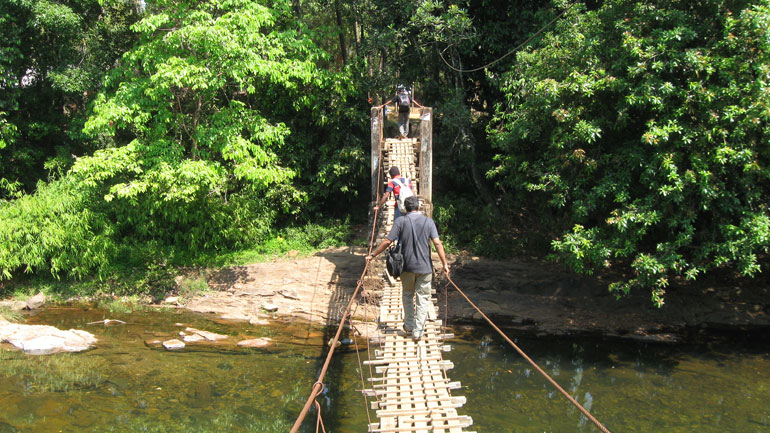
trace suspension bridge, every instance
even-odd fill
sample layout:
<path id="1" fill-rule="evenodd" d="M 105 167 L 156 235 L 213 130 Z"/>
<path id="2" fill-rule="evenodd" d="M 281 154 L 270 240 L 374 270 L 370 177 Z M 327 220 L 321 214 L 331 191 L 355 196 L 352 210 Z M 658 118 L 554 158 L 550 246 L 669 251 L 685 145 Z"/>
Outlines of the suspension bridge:
<path id="1" fill-rule="evenodd" d="M 367 264 L 344 312 L 317 381 L 313 384 L 310 395 L 290 432 L 297 433 L 312 405 L 316 407 L 316 431 L 326 431 L 322 421 L 320 404 L 315 400 L 324 390 L 323 381 L 346 321 L 353 328 L 350 311 L 353 304 L 363 295 L 363 286 L 377 292 L 380 306 L 376 333 L 366 333 L 368 359 L 362 361 L 359 354 L 359 370 L 365 409 L 369 420 L 367 431 L 371 433 L 394 433 L 405 432 L 428 433 L 475 433 L 467 430 L 473 423 L 472 416 L 459 412 L 467 399 L 452 393 L 461 389 L 461 383 L 450 380 L 448 372 L 455 365 L 442 355 L 452 349 L 445 341 L 454 337 L 444 329 L 445 321 L 440 320 L 435 297 L 429 311 L 423 337 L 416 341 L 403 332 L 403 308 L 400 282 L 390 276 L 385 270 L 384 259 L 380 258 Z M 410 118 L 416 126 L 410 138 L 385 138 L 387 115 L 383 107 L 372 107 L 371 114 L 372 203 L 378 203 L 389 181 L 384 175 L 392 165 L 399 167 L 402 175 L 412 180 L 413 188 L 420 201 L 420 210 L 428 216 L 432 216 L 432 109 L 428 107 L 412 107 Z M 447 275 L 449 282 L 506 341 L 602 432 L 610 432 L 531 359 L 480 310 Z M 390 199 L 383 208 L 374 211 L 369 249 L 370 253 L 389 232 L 393 224 L 395 201 Z M 371 417 L 370 410 L 375 411 L 376 421 Z M 364 379 L 364 371 L 368 371 L 368 378 Z"/>

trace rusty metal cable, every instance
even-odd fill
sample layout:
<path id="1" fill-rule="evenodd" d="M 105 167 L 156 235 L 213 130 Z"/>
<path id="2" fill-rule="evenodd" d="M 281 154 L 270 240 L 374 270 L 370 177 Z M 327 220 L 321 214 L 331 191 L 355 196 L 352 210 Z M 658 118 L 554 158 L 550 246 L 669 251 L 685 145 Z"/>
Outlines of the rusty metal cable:
<path id="1" fill-rule="evenodd" d="M 315 405 L 317 410 L 316 433 L 319 433 L 319 431 L 326 433 L 326 430 L 324 425 L 323 422 L 321 414 L 321 407 L 317 400 L 314 400 Z M 320 426 L 320 431 L 319 429 Z"/>
<path id="2" fill-rule="evenodd" d="M 346 320 L 350 312 L 351 307 L 355 301 L 363 285 L 364 280 L 369 270 L 369 264 L 367 261 L 361 276 L 340 320 L 338 328 L 334 337 L 330 342 L 330 348 L 318 378 L 311 388 L 311 392 L 305 404 L 293 426 L 289 433 L 297 433 L 307 414 L 314 401 L 319 411 L 320 417 L 320 406 L 316 400 L 317 396 L 324 390 L 323 380 L 327 372 L 337 344 Z M 379 208 L 374 210 L 370 240 L 368 251 L 369 255 L 373 249 L 378 218 L 380 213 Z M 380 192 L 380 186 L 382 166 L 381 159 L 382 151 L 380 148 L 380 160 L 378 163 L 378 191 L 376 196 L 379 200 Z"/>
<path id="3" fill-rule="evenodd" d="M 463 297 L 489 324 L 494 329 L 526 360 L 543 376 L 564 396 L 587 418 L 598 428 L 605 433 L 611 433 L 605 426 L 592 415 L 578 402 L 568 393 L 520 348 L 474 303 L 470 299 L 454 282 L 448 274 L 446 277 L 451 284 Z"/>
<path id="4" fill-rule="evenodd" d="M 355 331 L 357 331 L 352 322 L 352 318 L 357 310 L 359 304 L 357 304 L 355 309 L 348 318 L 348 322 L 350 327 L 353 332 L 352 339 L 354 345 L 358 363 L 358 369 L 361 382 L 362 390 L 362 394 L 364 398 L 365 406 L 367 417 L 369 424 L 371 424 L 371 416 L 367 397 L 365 393 L 366 387 L 363 372 L 363 365 L 361 360 L 360 353 L 357 340 L 355 337 Z M 367 338 L 367 349 L 368 347 L 368 336 Z M 367 328 L 368 331 L 368 325 Z"/>
<path id="5" fill-rule="evenodd" d="M 330 348 L 317 381 L 313 385 L 310 395 L 291 430 L 291 433 L 296 433 L 304 420 L 309 410 L 316 398 L 323 391 L 323 380 L 328 369 L 338 341 L 345 324 L 346 319 L 355 300 L 363 284 L 363 279 L 368 269 L 368 263 L 367 263 L 347 306 L 344 312 L 334 338 L 330 342 Z"/>

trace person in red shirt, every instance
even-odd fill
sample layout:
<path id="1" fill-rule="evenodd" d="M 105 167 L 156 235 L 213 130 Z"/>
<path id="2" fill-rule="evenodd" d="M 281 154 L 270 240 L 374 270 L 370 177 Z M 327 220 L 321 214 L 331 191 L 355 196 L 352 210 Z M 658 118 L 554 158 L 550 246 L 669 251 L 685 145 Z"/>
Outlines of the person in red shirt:
<path id="1" fill-rule="evenodd" d="M 389 173 L 391 177 L 385 192 L 380 200 L 374 207 L 375 210 L 381 207 L 388 199 L 391 193 L 394 193 L 394 198 L 397 202 L 402 186 L 407 185 L 413 192 L 414 190 L 411 181 L 407 178 L 401 176 L 398 167 L 394 166 L 390 168 Z M 397 206 L 395 206 L 394 215 L 394 221 L 401 216 L 401 213 Z"/>

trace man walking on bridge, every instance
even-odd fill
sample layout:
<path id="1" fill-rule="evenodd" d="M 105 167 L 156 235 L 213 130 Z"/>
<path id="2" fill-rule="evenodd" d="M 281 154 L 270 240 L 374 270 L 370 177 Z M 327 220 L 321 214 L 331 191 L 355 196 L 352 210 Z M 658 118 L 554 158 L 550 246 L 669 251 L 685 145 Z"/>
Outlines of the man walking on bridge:
<path id="1" fill-rule="evenodd" d="M 378 107 L 381 108 L 385 107 L 385 116 L 387 119 L 387 104 L 394 103 L 398 110 L 398 125 L 400 138 L 407 138 L 409 134 L 411 108 L 412 104 L 422 108 L 425 108 L 412 97 L 411 90 L 406 86 L 402 84 L 397 86 L 396 93 L 394 97 Z"/>
<path id="2" fill-rule="evenodd" d="M 424 326 L 431 303 L 431 297 L 430 293 L 433 269 L 429 240 L 433 243 L 443 267 L 443 271 L 448 275 L 449 268 L 443 246 L 439 238 L 435 224 L 431 219 L 418 212 L 419 200 L 415 195 L 405 199 L 405 205 L 407 213 L 404 217 L 394 221 L 391 231 L 370 256 L 366 256 L 367 263 L 381 253 L 396 239 L 401 243 L 405 264 L 401 275 L 402 291 L 402 299 L 404 311 L 404 331 L 412 334 L 412 338 L 417 339 L 421 338 L 424 331 Z"/>

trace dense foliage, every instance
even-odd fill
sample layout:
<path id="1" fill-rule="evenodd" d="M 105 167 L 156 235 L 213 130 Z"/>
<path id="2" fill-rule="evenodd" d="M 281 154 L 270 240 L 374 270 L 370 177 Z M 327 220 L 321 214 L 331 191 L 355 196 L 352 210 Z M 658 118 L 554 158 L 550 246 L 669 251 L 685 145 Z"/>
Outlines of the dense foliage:
<path id="1" fill-rule="evenodd" d="M 701 273 L 728 265 L 749 276 L 759 272 L 770 243 L 770 217 L 768 205 L 770 93 L 770 4 L 764 0 L 751 6 L 739 1 L 665 2 L 614 0 L 589 13 L 579 5 L 572 5 L 568 14 L 538 48 L 521 54 L 505 81 L 506 102 L 500 105 L 493 134 L 501 152 L 495 172 L 501 184 L 521 188 L 547 200 L 567 227 L 552 244 L 562 259 L 577 271 L 588 272 L 629 262 L 635 276 L 614 282 L 612 288 L 623 293 L 636 286 L 651 288 L 653 301 L 659 305 L 672 276 L 694 279 Z"/>
<path id="2" fill-rule="evenodd" d="M 51 1 L 47 0 L 7 0 L 0 3 L 0 198 L 17 197 L 22 193 L 34 191 L 37 181 L 46 177 L 49 172 L 63 172 L 71 163 L 73 154 L 79 155 L 93 151 L 95 144 L 83 137 L 81 130 L 86 115 L 86 106 L 91 96 L 99 87 L 104 75 L 135 39 L 127 26 L 137 18 L 137 12 L 132 2 L 87 0 Z"/>
<path id="3" fill-rule="evenodd" d="M 290 183 L 297 173 L 278 156 L 291 130 L 274 115 L 286 103 L 298 109 L 318 102 L 314 96 L 327 77 L 313 63 L 317 52 L 306 39 L 296 37 L 296 32 L 276 24 L 283 12 L 248 1 L 210 1 L 197 3 L 154 2 L 155 11 L 133 26 L 143 36 L 139 44 L 123 56 L 122 64 L 109 75 L 105 91 L 94 100 L 94 115 L 86 121 L 85 132 L 103 136 L 105 142 L 115 137 L 116 143 L 76 162 L 71 172 L 87 185 L 103 190 L 119 230 L 130 231 L 140 239 L 162 239 L 187 248 L 210 248 L 255 240 L 255 236 L 268 229 L 276 212 L 296 206 L 303 194 Z"/>
<path id="4" fill-rule="evenodd" d="M 364 218 L 369 192 L 369 106 L 389 98 L 396 83 L 414 84 L 418 101 L 434 108 L 434 215 L 447 245 L 499 257 L 553 248 L 555 257 L 581 273 L 607 269 L 620 276 L 611 288 L 622 294 L 634 287 L 649 289 L 659 306 L 672 279 L 691 279 L 715 269 L 733 270 L 750 277 L 763 270 L 770 234 L 767 195 L 770 6 L 767 0 L 632 1 L 432 0 L 357 1 L 279 0 L 134 1 L 130 0 L 8 0 L 0 3 L 0 277 L 10 278 L 22 271 L 77 277 L 105 274 L 118 263 L 162 268 L 167 257 L 229 256 L 246 249 L 258 254 L 274 248 L 325 245 Z M 538 35 L 515 56 L 511 49 L 534 34 Z"/>

